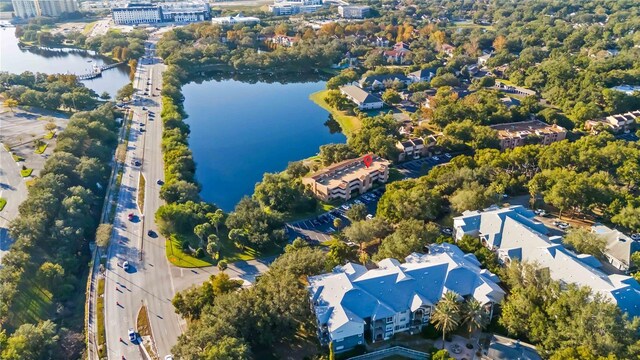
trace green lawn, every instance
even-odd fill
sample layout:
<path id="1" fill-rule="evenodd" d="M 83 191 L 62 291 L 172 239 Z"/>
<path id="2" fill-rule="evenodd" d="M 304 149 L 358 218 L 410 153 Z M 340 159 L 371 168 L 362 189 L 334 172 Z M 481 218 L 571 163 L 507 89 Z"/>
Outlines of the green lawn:
<path id="1" fill-rule="evenodd" d="M 44 134 L 44 139 L 45 139 L 49 140 L 53 138 L 55 134 L 55 132 L 50 132 L 45 135 Z"/>
<path id="2" fill-rule="evenodd" d="M 96 308 L 97 318 L 98 351 L 101 358 L 106 356 L 106 334 L 105 330 L 104 309 L 104 294 L 105 282 L 104 278 L 100 278 L 102 279 L 98 279 L 97 292 L 97 304 Z"/>
<path id="3" fill-rule="evenodd" d="M 326 96 L 329 90 L 322 90 L 311 94 L 309 98 L 319 106 L 331 113 L 333 117 L 340 125 L 344 133 L 348 136 L 352 133 L 360 129 L 361 125 L 361 121 L 358 117 L 349 115 L 342 111 L 337 110 L 328 105 L 324 99 Z"/>
<path id="4" fill-rule="evenodd" d="M 215 261 L 208 255 L 200 259 L 195 257 L 188 254 L 183 251 L 181 246 L 181 242 L 174 237 L 172 237 L 166 240 L 166 245 L 165 249 L 167 258 L 172 264 L 179 267 L 190 268 L 194 268 L 211 266 L 215 265 Z"/>
<path id="5" fill-rule="evenodd" d="M 35 153 L 38 154 L 43 154 L 47 147 L 48 147 L 48 143 L 47 145 L 46 143 L 42 145 L 35 150 Z"/>
<path id="6" fill-rule="evenodd" d="M 82 35 L 87 35 L 92 31 L 94 27 L 97 23 L 97 21 L 95 22 L 93 22 L 86 24 L 82 32 L 84 34 Z"/>
<path id="7" fill-rule="evenodd" d="M 10 323 L 17 325 L 28 323 L 36 323 L 41 320 L 49 318 L 52 307 L 52 294 L 48 291 L 39 287 L 33 282 L 29 280 L 25 280 L 20 283 L 14 302 L 11 307 L 10 318 Z"/>
<path id="8" fill-rule="evenodd" d="M 6 205 L 7 201 L 5 198 L 0 198 L 0 211 L 2 211 Z"/>
<path id="9" fill-rule="evenodd" d="M 12 153 L 13 160 L 16 162 L 24 161 L 25 159 L 23 157 L 13 154 Z"/>
<path id="10" fill-rule="evenodd" d="M 24 177 L 28 177 L 32 174 L 33 170 L 34 169 L 28 168 L 21 170 L 21 176 Z"/>

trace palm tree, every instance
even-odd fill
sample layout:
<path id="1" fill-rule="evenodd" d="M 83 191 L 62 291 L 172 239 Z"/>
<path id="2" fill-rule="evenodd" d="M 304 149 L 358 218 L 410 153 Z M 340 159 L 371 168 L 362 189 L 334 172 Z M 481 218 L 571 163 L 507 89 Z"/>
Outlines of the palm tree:
<path id="1" fill-rule="evenodd" d="M 446 333 L 452 332 L 454 330 L 460 325 L 460 305 L 457 300 L 458 296 L 455 292 L 447 292 L 441 300 L 437 304 L 430 320 L 438 331 L 442 331 L 443 335 L 442 342 L 442 348 L 444 349 Z"/>
<path id="2" fill-rule="evenodd" d="M 465 301 L 462 308 L 462 322 L 466 325 L 470 335 L 477 330 L 483 329 L 488 323 L 488 318 L 486 313 L 482 305 L 479 301 L 472 297 Z"/>

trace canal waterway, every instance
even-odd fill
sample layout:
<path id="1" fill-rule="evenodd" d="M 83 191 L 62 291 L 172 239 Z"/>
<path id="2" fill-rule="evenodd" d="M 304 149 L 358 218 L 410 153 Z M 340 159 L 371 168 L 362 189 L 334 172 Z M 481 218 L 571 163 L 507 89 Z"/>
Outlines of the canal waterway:
<path id="1" fill-rule="evenodd" d="M 98 55 L 93 52 L 73 49 L 66 49 L 20 48 L 15 33 L 15 27 L 0 28 L 0 70 L 18 74 L 27 71 L 51 74 L 59 73 L 82 74 L 91 72 L 94 65 L 99 66 L 115 62 L 111 59 Z M 124 64 L 113 69 L 105 71 L 102 76 L 91 80 L 81 81 L 86 86 L 99 94 L 106 91 L 113 97 L 119 89 L 129 82 L 129 67 Z"/>
<path id="2" fill-rule="evenodd" d="M 330 114 L 311 101 L 308 95 L 325 88 L 325 82 L 317 79 L 305 82 L 290 82 L 286 83 L 259 81 L 248 82 L 227 79 L 223 80 L 207 80 L 200 83 L 192 82 L 183 87 L 185 112 L 189 115 L 186 121 L 190 126 L 191 133 L 189 142 L 197 165 L 197 178 L 202 186 L 201 194 L 205 200 L 214 203 L 226 211 L 230 211 L 243 196 L 252 194 L 255 184 L 260 181 L 265 172 L 279 172 L 284 170 L 290 162 L 300 160 L 317 154 L 320 145 L 331 143 L 343 143 L 347 140 L 342 133 L 333 131 L 326 124 Z"/>

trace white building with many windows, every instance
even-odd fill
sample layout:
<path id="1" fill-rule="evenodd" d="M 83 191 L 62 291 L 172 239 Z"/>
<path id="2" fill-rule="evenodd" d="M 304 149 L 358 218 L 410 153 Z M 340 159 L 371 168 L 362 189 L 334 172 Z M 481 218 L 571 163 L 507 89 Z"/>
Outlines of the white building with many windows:
<path id="1" fill-rule="evenodd" d="M 123 7 L 112 8 L 112 16 L 115 24 L 122 25 L 149 24 L 158 23 L 162 22 L 163 17 L 162 12 L 162 8 L 157 5 L 149 3 L 131 3 Z"/>
<path id="2" fill-rule="evenodd" d="M 112 9 L 112 15 L 115 23 L 121 25 L 151 24 L 165 22 L 177 22 L 182 23 L 206 21 L 210 19 L 210 8 L 208 3 L 204 2 L 166 2 L 157 4 L 145 3 L 130 3 L 123 7 L 117 7 Z"/>
<path id="3" fill-rule="evenodd" d="M 346 351 L 367 341 L 375 342 L 389 339 L 396 333 L 405 332 L 416 333 L 429 323 L 431 314 L 435 306 L 446 292 L 456 292 L 460 301 L 473 297 L 483 305 L 488 317 L 492 317 L 495 304 L 501 303 L 505 293 L 498 284 L 499 278 L 487 270 L 480 268 L 480 263 L 473 254 L 465 254 L 457 246 L 445 243 L 430 246 L 428 254 L 414 253 L 408 256 L 402 264 L 395 259 L 385 259 L 377 263 L 378 268 L 370 270 L 361 265 L 352 263 L 336 267 L 333 272 L 308 278 L 311 305 L 317 320 L 319 338 L 322 344 L 326 345 L 332 342 L 336 352 Z"/>

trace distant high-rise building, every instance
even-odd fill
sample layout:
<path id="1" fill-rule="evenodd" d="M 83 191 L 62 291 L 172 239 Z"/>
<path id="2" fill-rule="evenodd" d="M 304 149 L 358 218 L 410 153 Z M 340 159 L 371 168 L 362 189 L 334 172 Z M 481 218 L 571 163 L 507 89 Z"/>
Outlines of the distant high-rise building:
<path id="1" fill-rule="evenodd" d="M 40 10 L 38 6 L 36 0 L 12 0 L 13 10 L 14 8 L 14 13 L 16 17 L 25 18 L 40 16 Z"/>
<path id="2" fill-rule="evenodd" d="M 78 11 L 78 5 L 76 0 L 12 0 L 14 11 L 14 16 L 22 18 L 26 18 L 42 16 L 49 16 L 54 17 L 59 16 L 64 13 L 69 13 Z"/>

